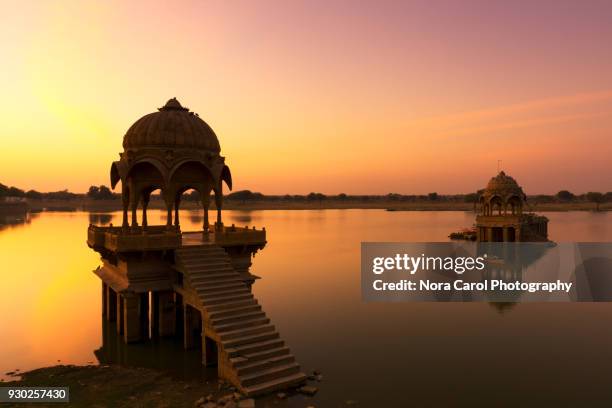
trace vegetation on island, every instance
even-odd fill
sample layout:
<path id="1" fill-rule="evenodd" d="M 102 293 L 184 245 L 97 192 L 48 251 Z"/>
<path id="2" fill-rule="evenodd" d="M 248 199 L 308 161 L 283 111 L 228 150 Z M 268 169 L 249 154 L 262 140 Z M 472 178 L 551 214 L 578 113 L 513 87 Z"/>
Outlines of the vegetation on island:
<path id="1" fill-rule="evenodd" d="M 329 195 L 318 192 L 314 192 L 304 195 L 295 194 L 269 195 L 248 190 L 241 190 L 225 195 L 224 199 L 229 205 L 244 206 L 254 205 L 259 208 L 268 203 L 275 207 L 296 205 L 300 207 L 339 208 L 350 208 L 351 204 L 360 203 L 366 208 L 400 208 L 405 207 L 409 209 L 422 204 L 428 207 L 437 208 L 454 207 L 458 208 L 471 207 L 464 204 L 476 205 L 482 190 L 464 194 L 445 195 L 434 192 L 426 194 L 407 194 L 391 193 L 384 195 L 349 195 L 344 193 Z M 44 201 L 85 201 L 104 202 L 117 201 L 118 206 L 121 195 L 113 191 L 105 185 L 91 186 L 86 193 L 73 193 L 66 189 L 52 192 L 41 192 L 34 190 L 26 190 L 13 186 L 8 186 L 0 183 L 0 202 L 8 197 L 25 200 L 29 202 Z M 554 195 L 546 195 L 542 194 L 529 196 L 527 200 L 530 205 L 549 207 L 557 205 L 583 209 L 591 208 L 599 212 L 602 204 L 612 203 L 612 192 L 589 192 L 581 194 L 575 194 L 567 190 L 562 190 Z M 196 190 L 191 190 L 182 195 L 182 202 L 201 203 L 201 196 Z M 160 200 L 159 193 L 151 195 L 153 201 Z"/>

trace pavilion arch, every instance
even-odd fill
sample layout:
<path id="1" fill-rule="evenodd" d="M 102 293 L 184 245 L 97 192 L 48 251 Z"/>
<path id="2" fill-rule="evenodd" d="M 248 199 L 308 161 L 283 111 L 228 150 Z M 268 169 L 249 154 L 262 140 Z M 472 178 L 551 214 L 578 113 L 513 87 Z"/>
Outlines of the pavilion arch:
<path id="1" fill-rule="evenodd" d="M 163 193 L 166 189 L 166 184 L 164 174 L 164 170 L 159 168 L 151 161 L 146 160 L 135 163 L 130 169 L 127 176 L 127 180 L 132 194 L 130 197 L 130 203 L 138 203 L 141 193 L 149 189 L 153 190 L 159 188 Z"/>
<path id="2" fill-rule="evenodd" d="M 151 193 L 160 188 L 163 197 L 167 192 L 167 187 L 165 173 L 165 169 L 156 160 L 148 159 L 143 159 L 133 164 L 127 172 L 127 195 L 125 189 L 122 195 L 124 206 L 124 226 L 126 225 L 127 217 L 127 210 L 128 202 L 132 215 L 132 227 L 138 226 L 137 215 L 138 204 L 142 202 L 143 213 L 142 220 L 143 226 L 147 226 L 147 220 L 146 213 Z M 166 204 L 168 208 L 168 200 Z M 169 211 L 172 211 L 170 206 Z"/>
<path id="3" fill-rule="evenodd" d="M 487 213 L 486 202 L 484 197 L 482 196 L 481 195 L 478 199 L 477 204 L 479 207 L 480 212 L 484 215 L 488 214 Z"/>
<path id="4" fill-rule="evenodd" d="M 209 178 L 211 181 L 211 185 L 214 178 L 212 172 L 203 162 L 191 159 L 187 159 L 176 164 L 170 171 L 168 175 L 169 184 L 173 184 L 180 181 L 200 183 L 207 181 Z"/>
<path id="5" fill-rule="evenodd" d="M 184 192 L 190 189 L 194 189 L 200 193 L 204 215 L 204 229 L 206 232 L 209 228 L 208 208 L 210 201 L 210 195 L 211 191 L 215 190 L 215 179 L 211 171 L 205 164 L 200 161 L 194 160 L 184 160 L 173 167 L 169 174 L 168 184 L 174 204 L 174 225 L 179 228 L 179 212 L 181 196 Z"/>
<path id="6" fill-rule="evenodd" d="M 161 179 L 161 183 L 164 185 L 167 179 L 168 173 L 165 167 L 159 160 L 152 158 L 145 158 L 137 161 L 130 166 L 127 172 L 127 177 L 133 177 L 142 173 L 143 176 L 149 178 L 153 177 L 157 179 L 158 175 Z M 146 168 L 147 165 L 152 167 L 156 170 L 154 171 L 150 168 Z"/>
<path id="7" fill-rule="evenodd" d="M 506 208 L 510 208 L 509 209 L 512 215 L 518 215 L 522 214 L 522 206 L 523 200 L 517 195 L 511 195 L 506 201 Z"/>
<path id="8" fill-rule="evenodd" d="M 504 204 L 504 202 L 500 196 L 496 195 L 491 197 L 488 201 L 489 201 L 489 209 L 490 215 L 494 215 L 494 213 L 496 209 L 498 210 L 498 214 L 501 215 L 503 210 Z"/>

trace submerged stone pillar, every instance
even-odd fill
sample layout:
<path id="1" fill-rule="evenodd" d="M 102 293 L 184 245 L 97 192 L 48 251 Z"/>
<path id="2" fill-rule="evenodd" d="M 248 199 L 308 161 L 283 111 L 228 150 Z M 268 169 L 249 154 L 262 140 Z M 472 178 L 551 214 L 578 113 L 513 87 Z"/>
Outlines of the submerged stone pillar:
<path id="1" fill-rule="evenodd" d="M 107 285 L 102 280 L 102 314 L 103 318 L 107 318 Z"/>
<path id="2" fill-rule="evenodd" d="M 160 306 L 159 301 L 159 292 L 155 291 L 151 291 L 151 301 L 150 308 L 151 306 L 150 315 L 150 323 L 149 321 L 151 338 L 159 336 L 159 316 L 160 312 L 159 307 Z"/>
<path id="3" fill-rule="evenodd" d="M 216 342 L 212 339 L 210 337 L 206 336 L 204 328 L 202 330 L 202 364 L 208 367 L 217 365 L 218 361 L 218 350 Z"/>
<path id="4" fill-rule="evenodd" d="M 116 329 L 118 334 L 122 334 L 123 333 L 124 319 L 124 298 L 122 294 L 118 293 L 116 297 Z"/>
<path id="5" fill-rule="evenodd" d="M 174 336 L 176 331 L 176 308 L 174 298 L 174 291 L 160 291 L 157 296 L 158 302 L 158 325 L 157 323 L 159 336 L 163 337 L 170 336 Z"/>
<path id="6" fill-rule="evenodd" d="M 131 343 L 140 341 L 142 338 L 141 317 L 140 315 L 142 310 L 141 303 L 141 297 L 137 294 L 130 292 L 126 292 L 123 296 L 124 309 L 123 328 L 123 337 L 125 343 Z"/>
<path id="7" fill-rule="evenodd" d="M 202 330 L 202 316 L 200 310 L 188 304 L 184 304 L 183 312 L 184 312 L 183 322 L 184 332 L 184 348 L 189 349 L 200 346 L 199 339 Z"/>
<path id="8" fill-rule="evenodd" d="M 107 308 L 106 313 L 107 319 L 110 323 L 116 321 L 116 307 L 117 303 L 116 298 L 116 292 L 108 285 L 106 285 L 107 289 L 107 293 L 106 306 Z"/>
<path id="9" fill-rule="evenodd" d="M 503 242 L 509 242 L 509 236 L 508 227 L 503 227 Z"/>
<path id="10" fill-rule="evenodd" d="M 193 313 L 194 311 L 192 307 L 185 303 L 183 309 L 183 329 L 184 333 L 183 337 L 184 341 L 184 349 L 189 349 L 193 348 L 194 344 L 193 339 L 193 334 L 194 324 Z"/>

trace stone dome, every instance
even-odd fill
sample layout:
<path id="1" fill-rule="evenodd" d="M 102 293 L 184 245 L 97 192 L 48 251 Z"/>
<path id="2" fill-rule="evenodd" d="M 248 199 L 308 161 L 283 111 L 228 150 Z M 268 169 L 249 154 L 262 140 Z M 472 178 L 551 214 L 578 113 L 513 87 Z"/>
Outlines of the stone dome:
<path id="1" fill-rule="evenodd" d="M 197 149 L 218 154 L 220 150 L 220 145 L 216 135 L 210 126 L 195 113 L 182 106 L 176 98 L 172 98 L 156 112 L 145 115 L 134 123 L 125 134 L 123 141 L 124 150 L 144 148 L 184 148 Z"/>
<path id="2" fill-rule="evenodd" d="M 501 171 L 498 175 L 492 178 L 487 185 L 483 195 L 492 196 L 508 197 L 513 196 L 517 196 L 522 199 L 524 199 L 524 193 L 522 189 L 515 180 L 515 179 L 510 176 L 506 175 L 504 171 Z"/>

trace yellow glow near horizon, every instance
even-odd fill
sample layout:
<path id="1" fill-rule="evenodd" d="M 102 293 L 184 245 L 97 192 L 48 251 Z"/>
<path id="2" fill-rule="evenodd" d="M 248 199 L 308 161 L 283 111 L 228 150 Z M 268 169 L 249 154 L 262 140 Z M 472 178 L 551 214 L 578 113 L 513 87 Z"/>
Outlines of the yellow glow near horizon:
<path id="1" fill-rule="evenodd" d="M 449 1 L 433 6 L 418 2 L 372 4 L 267 2 L 257 5 L 247 2 L 139 2 L 55 1 L 24 4 L 6 1 L 2 6 L 5 19 L 1 27 L 0 130 L 3 154 L 0 163 L 0 182 L 26 189 L 85 191 L 89 185 L 108 184 L 108 168 L 121 150 L 122 136 L 132 123 L 174 97 L 203 117 L 217 133 L 237 187 L 272 194 L 320 192 L 327 193 L 461 193 L 481 188 L 494 173 L 498 160 L 531 193 L 553 193 L 561 189 L 612 191 L 612 174 L 607 167 L 612 150 L 612 63 L 606 35 L 612 33 L 603 16 L 611 10 L 604 5 L 579 22 L 570 10 L 520 10 L 515 6 L 477 2 L 468 16 Z"/>

